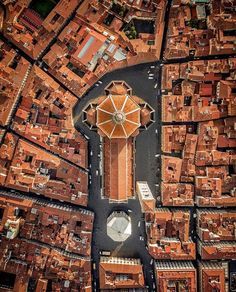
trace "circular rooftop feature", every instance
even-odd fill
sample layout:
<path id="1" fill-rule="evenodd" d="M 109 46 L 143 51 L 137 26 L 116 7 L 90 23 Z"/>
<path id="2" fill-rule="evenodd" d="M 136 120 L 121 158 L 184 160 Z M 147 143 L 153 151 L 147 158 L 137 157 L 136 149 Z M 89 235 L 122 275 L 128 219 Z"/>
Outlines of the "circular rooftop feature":
<path id="1" fill-rule="evenodd" d="M 131 220 L 129 216 L 124 212 L 122 211 L 115 211 L 108 217 L 107 222 L 107 235 L 113 240 L 117 242 L 122 242 L 126 240 L 131 234 L 131 229 L 132 231 L 131 224 Z"/>
<path id="2" fill-rule="evenodd" d="M 118 111 L 114 113 L 112 118 L 114 122 L 114 123 L 119 124 L 123 124 L 126 118 L 124 112 Z"/>

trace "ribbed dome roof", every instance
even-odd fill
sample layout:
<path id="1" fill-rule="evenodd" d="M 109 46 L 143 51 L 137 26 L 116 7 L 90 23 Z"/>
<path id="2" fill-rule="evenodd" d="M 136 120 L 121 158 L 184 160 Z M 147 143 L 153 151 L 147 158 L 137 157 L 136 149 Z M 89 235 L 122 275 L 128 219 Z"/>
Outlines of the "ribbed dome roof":
<path id="1" fill-rule="evenodd" d="M 128 95 L 112 95 L 110 94 L 101 104 L 97 106 L 97 127 L 106 135 L 110 138 L 128 138 L 132 134 L 139 128 L 140 124 L 140 108 L 138 104 Z"/>

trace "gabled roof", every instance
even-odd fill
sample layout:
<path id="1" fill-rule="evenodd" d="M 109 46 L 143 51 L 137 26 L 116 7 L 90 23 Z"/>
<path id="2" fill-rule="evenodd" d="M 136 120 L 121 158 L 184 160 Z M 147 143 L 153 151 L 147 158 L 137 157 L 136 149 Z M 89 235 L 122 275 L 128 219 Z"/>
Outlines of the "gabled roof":
<path id="1" fill-rule="evenodd" d="M 102 257 L 100 262 L 99 269 L 100 289 L 112 289 L 113 292 L 114 289 L 137 288 L 144 288 L 145 282 L 144 284 L 144 279 L 142 267 L 141 263 L 134 259 L 128 259 L 128 260 L 121 258 L 104 258 Z"/>

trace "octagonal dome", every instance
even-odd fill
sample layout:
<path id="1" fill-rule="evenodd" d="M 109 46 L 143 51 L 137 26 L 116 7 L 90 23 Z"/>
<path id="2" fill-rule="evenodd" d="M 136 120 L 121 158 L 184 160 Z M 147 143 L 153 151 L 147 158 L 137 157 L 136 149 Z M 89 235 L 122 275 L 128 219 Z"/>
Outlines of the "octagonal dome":
<path id="1" fill-rule="evenodd" d="M 117 242 L 122 242 L 126 240 L 131 234 L 132 231 L 131 226 L 131 220 L 129 216 L 124 212 L 120 211 L 115 211 L 117 212 L 114 212 L 108 217 L 107 222 L 107 233 L 110 238 Z"/>
<path id="2" fill-rule="evenodd" d="M 112 95 L 110 94 L 104 99 L 102 103 L 97 106 L 97 121 L 96 125 L 104 134 L 110 138 L 127 138 L 133 134 L 140 126 L 140 106 L 128 95 Z"/>

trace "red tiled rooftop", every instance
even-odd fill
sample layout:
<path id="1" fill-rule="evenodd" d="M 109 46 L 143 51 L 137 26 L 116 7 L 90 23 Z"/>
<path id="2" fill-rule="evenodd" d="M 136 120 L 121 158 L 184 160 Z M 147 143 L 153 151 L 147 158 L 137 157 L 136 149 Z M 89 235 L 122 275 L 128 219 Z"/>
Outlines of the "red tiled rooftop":
<path id="1" fill-rule="evenodd" d="M 133 142 L 131 138 L 127 140 L 123 139 L 112 139 L 104 138 L 104 161 L 105 171 L 104 175 L 105 191 L 105 196 L 108 196 L 110 200 L 118 201 L 125 200 L 132 196 L 134 191 L 133 180 Z"/>
<path id="2" fill-rule="evenodd" d="M 114 290 L 118 289 L 139 288 L 144 288 L 145 283 L 144 282 L 144 277 L 141 263 L 134 259 L 110 258 L 102 257 L 100 260 L 99 269 L 100 289 L 108 289 Z"/>
<path id="3" fill-rule="evenodd" d="M 0 149 L 0 155 L 1 159 L 0 161 L 4 166 L 7 161 L 9 165 L 3 167 L 2 176 L 2 180 L 1 184 L 7 187 L 27 192 L 32 191 L 46 196 L 52 198 L 77 203 L 75 204 L 87 205 L 87 173 L 82 171 L 59 158 L 49 153 L 22 140 L 11 134 L 9 134 L 5 139 Z M 12 158 L 5 154 L 9 153 L 7 149 L 11 146 L 15 150 Z M 11 140 L 15 141 L 14 144 L 10 144 Z"/>

